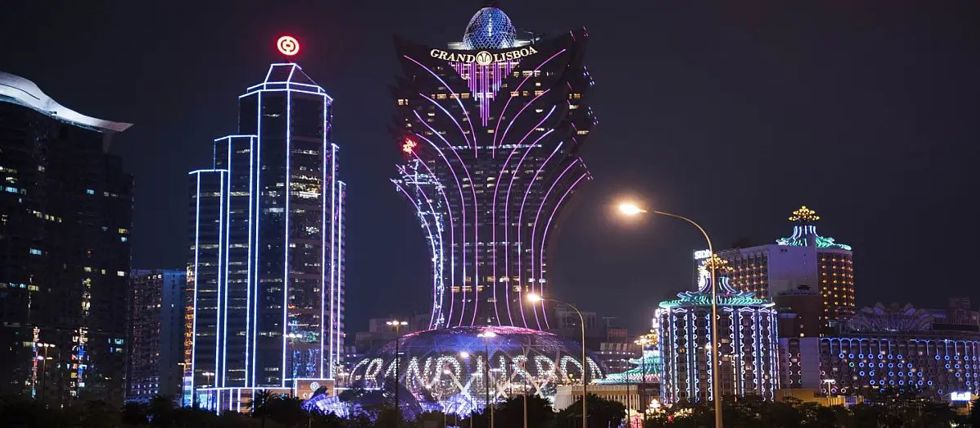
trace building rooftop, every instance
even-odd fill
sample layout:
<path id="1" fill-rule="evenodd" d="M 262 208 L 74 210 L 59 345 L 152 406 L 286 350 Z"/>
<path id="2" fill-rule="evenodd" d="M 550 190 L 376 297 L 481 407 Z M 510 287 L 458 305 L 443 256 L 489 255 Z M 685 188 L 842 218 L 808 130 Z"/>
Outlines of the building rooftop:
<path id="1" fill-rule="evenodd" d="M 820 236 L 816 230 L 815 222 L 821 219 L 815 212 L 804 205 L 799 209 L 793 212 L 788 221 L 796 223 L 793 228 L 793 233 L 790 237 L 781 238 L 776 240 L 777 244 L 787 246 L 815 246 L 819 248 L 839 249 L 848 251 L 852 250 L 851 246 L 835 242 L 834 238 Z"/>
<path id="2" fill-rule="evenodd" d="M 503 49 L 522 46 L 529 44 L 527 40 L 518 40 L 517 31 L 508 15 L 497 7 L 489 6 L 480 9 L 471 17 L 460 42 L 450 43 L 450 48 L 465 50 L 486 50 Z"/>
<path id="3" fill-rule="evenodd" d="M 60 104 L 47 95 L 33 82 L 25 78 L 5 72 L 0 72 L 0 102 L 6 102 L 27 107 L 54 119 L 70 124 L 102 132 L 121 132 L 131 127 L 132 123 L 115 122 L 96 118 L 81 114 Z"/>

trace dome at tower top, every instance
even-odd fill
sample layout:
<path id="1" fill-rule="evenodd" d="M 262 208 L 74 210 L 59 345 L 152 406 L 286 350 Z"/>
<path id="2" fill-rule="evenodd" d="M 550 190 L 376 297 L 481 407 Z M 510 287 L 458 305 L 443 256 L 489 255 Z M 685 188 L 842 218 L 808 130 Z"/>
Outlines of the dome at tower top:
<path id="1" fill-rule="evenodd" d="M 497 49 L 515 47 L 516 30 L 507 14 L 497 7 L 484 7 L 477 11 L 470 20 L 465 31 L 461 45 L 465 49 Z"/>

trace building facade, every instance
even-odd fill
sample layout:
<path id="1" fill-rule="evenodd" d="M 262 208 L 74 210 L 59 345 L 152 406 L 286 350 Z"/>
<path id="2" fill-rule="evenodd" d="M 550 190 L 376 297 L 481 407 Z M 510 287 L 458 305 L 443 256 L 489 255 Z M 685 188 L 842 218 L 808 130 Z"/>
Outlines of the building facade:
<path id="1" fill-rule="evenodd" d="M 257 388 L 289 392 L 309 383 L 332 383 L 344 350 L 344 204 L 347 186 L 338 178 L 338 146 L 332 142 L 332 98 L 294 63 L 272 64 L 263 80 L 239 97 L 239 133 L 214 140 L 212 168 L 190 172 L 189 186 L 191 219 L 188 264 L 188 300 L 185 319 L 185 403 L 195 402 L 209 408 L 239 410 Z"/>
<path id="2" fill-rule="evenodd" d="M 656 329 L 659 337 L 663 369 L 661 376 L 661 395 L 664 403 L 713 401 L 712 358 L 718 358 L 722 396 L 736 396 L 755 395 L 771 401 L 779 385 L 778 329 L 777 314 L 772 302 L 755 297 L 752 292 L 735 290 L 725 274 L 719 275 L 717 291 L 718 325 L 718 353 L 711 353 L 711 289 L 706 270 L 702 269 L 699 291 L 678 293 L 678 299 L 661 302 L 655 314 Z"/>
<path id="3" fill-rule="evenodd" d="M 418 408 L 464 414 L 529 390 L 551 401 L 558 385 L 603 377 L 604 370 L 592 358 L 583 359 L 576 343 L 546 330 L 556 324 L 552 305 L 530 304 L 525 298 L 531 291 L 549 296 L 547 250 L 560 214 L 575 190 L 591 177 L 578 153 L 596 122 L 585 97 L 592 82 L 582 62 L 588 33 L 580 28 L 555 37 L 522 36 L 502 9 L 484 6 L 471 17 L 460 41 L 440 46 L 425 46 L 399 39 L 395 40 L 402 71 L 393 88 L 395 113 L 394 135 L 404 157 L 393 180 L 396 191 L 407 199 L 427 237 L 425 252 L 432 268 L 430 288 L 432 305 L 425 331 L 403 335 L 351 367 L 349 384 L 365 388 L 387 388 L 394 383 L 410 393 Z"/>
<path id="4" fill-rule="evenodd" d="M 26 396 L 55 405 L 68 405 L 77 400 L 99 399 L 118 404 L 123 399 L 125 355 L 125 302 L 130 263 L 130 242 L 133 177 L 123 170 L 119 157 L 106 153 L 112 138 L 132 125 L 89 117 L 60 105 L 29 80 L 0 71 L 0 317 L 3 321 L 0 331 L 0 393 Z"/>
<path id="5" fill-rule="evenodd" d="M 937 310 L 917 309 L 910 305 L 879 305 L 863 309 L 850 319 L 840 333 L 821 337 L 780 337 L 783 383 L 787 388 L 816 390 L 833 395 L 864 395 L 873 390 L 886 388 L 923 390 L 937 400 L 946 400 L 952 392 L 980 394 L 980 335 L 975 324 L 947 324 L 945 316 L 936 316 Z"/>
<path id="6" fill-rule="evenodd" d="M 432 265 L 432 303 L 431 328 L 462 326 L 512 326 L 546 330 L 554 322 L 542 305 L 526 305 L 522 297 L 531 292 L 548 294 L 548 246 L 559 215 L 575 189 L 591 177 L 578 153 L 596 122 L 586 98 L 592 80 L 582 61 L 588 33 L 580 28 L 552 38 L 522 36 L 502 10 L 487 6 L 472 16 L 461 41 L 444 46 L 425 46 L 398 39 L 397 48 L 403 73 L 395 85 L 396 137 L 405 157 L 393 182 L 397 191 L 408 199 L 427 236 Z"/>
<path id="7" fill-rule="evenodd" d="M 157 396 L 179 399 L 182 377 L 181 364 L 183 359 L 184 291 L 186 284 L 186 270 L 133 270 L 130 277 L 127 324 L 126 400 L 145 402 Z"/>
<path id="8" fill-rule="evenodd" d="M 852 247 L 837 242 L 832 238 L 819 236 L 815 224 L 821 218 L 812 210 L 804 206 L 792 213 L 788 220 L 794 223 L 792 235 L 778 240 L 773 244 L 718 251 L 719 256 L 727 261 L 733 269 L 730 275 L 731 284 L 737 289 L 751 292 L 760 298 L 773 299 L 781 293 L 788 292 L 793 293 L 803 284 L 818 292 L 822 298 L 822 305 L 820 319 L 821 324 L 826 325 L 847 320 L 855 311 L 855 285 Z"/>

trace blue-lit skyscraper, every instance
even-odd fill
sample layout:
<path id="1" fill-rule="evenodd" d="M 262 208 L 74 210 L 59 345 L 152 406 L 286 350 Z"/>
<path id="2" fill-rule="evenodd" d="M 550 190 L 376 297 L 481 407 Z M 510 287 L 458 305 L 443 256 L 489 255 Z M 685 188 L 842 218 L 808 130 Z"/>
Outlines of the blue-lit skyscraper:
<path id="1" fill-rule="evenodd" d="M 332 98 L 294 63 L 272 64 L 262 83 L 251 87 L 239 98 L 239 133 L 214 140 L 212 168 L 190 172 L 190 228 L 184 393 L 186 405 L 196 401 L 207 408 L 240 410 L 257 388 L 293 393 L 313 385 L 328 386 L 338 366 L 343 345 L 344 289 L 344 217 L 345 184 L 337 178 L 337 147 L 331 140 Z"/>

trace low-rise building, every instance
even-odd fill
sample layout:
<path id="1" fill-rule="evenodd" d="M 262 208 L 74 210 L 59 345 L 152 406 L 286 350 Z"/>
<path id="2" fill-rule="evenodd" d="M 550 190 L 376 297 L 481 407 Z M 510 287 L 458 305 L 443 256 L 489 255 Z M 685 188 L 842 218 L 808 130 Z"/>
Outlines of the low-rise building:
<path id="1" fill-rule="evenodd" d="M 968 322 L 964 324 L 945 323 L 951 317 L 937 317 L 934 310 L 918 309 L 910 305 L 878 305 L 864 308 L 848 321 L 839 333 L 820 337 L 784 337 L 780 339 L 782 367 L 782 384 L 789 388 L 815 389 L 830 394 L 858 395 L 885 388 L 913 388 L 923 390 L 938 400 L 945 400 L 953 393 L 980 393 L 980 336 L 973 325 Z"/>

